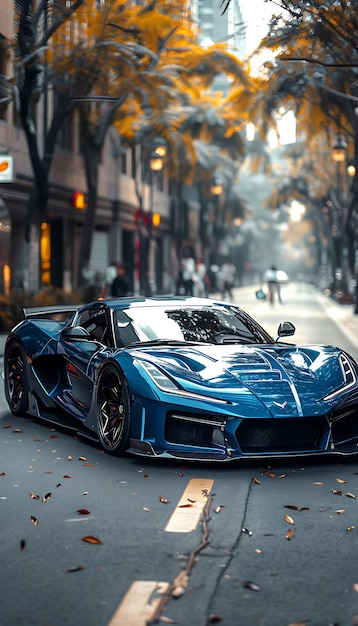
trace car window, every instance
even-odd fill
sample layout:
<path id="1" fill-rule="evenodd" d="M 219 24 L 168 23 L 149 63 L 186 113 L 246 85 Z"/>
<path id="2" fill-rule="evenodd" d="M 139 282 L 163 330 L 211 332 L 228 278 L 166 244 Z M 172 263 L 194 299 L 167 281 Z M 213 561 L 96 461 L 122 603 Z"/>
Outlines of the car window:
<path id="1" fill-rule="evenodd" d="M 112 345 L 111 336 L 108 320 L 107 309 L 103 308 L 88 308 L 80 312 L 75 320 L 75 324 L 84 328 L 90 335 L 90 337 L 106 345 Z"/>
<path id="2" fill-rule="evenodd" d="M 181 308 L 140 307 L 115 311 L 115 326 L 118 345 L 124 346 L 136 341 L 154 341 L 160 339 L 168 339 L 180 341 L 195 341 L 211 343 L 234 340 L 249 344 L 271 342 L 272 338 L 253 320 L 239 309 L 232 307 L 213 307 Z"/>

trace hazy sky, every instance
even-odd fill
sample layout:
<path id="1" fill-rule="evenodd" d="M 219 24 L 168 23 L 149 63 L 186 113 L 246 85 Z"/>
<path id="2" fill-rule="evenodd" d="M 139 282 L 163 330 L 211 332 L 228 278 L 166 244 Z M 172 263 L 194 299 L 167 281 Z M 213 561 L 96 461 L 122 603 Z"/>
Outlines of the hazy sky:
<path id="1" fill-rule="evenodd" d="M 267 24 L 272 15 L 276 12 L 277 8 L 273 2 L 266 2 L 263 0 L 244 0 L 241 4 L 243 11 L 246 24 L 246 39 L 247 53 L 251 52 L 267 32 Z"/>

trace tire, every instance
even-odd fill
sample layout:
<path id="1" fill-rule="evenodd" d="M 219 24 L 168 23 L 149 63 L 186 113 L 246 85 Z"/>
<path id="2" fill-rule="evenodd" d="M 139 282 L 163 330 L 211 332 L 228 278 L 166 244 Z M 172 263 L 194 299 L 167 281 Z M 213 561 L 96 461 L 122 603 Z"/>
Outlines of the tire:
<path id="1" fill-rule="evenodd" d="M 25 351 L 21 342 L 14 339 L 8 345 L 6 349 L 4 361 L 5 396 L 11 411 L 15 416 L 22 416 L 28 411 L 28 394 L 29 388 L 27 372 L 27 359 Z"/>
<path id="2" fill-rule="evenodd" d="M 130 426 L 130 404 L 128 388 L 124 375 L 121 370 L 113 364 L 104 367 L 99 377 L 97 395 L 97 432 L 99 439 L 101 445 L 106 452 L 113 455 L 119 455 L 125 452 L 129 444 Z"/>

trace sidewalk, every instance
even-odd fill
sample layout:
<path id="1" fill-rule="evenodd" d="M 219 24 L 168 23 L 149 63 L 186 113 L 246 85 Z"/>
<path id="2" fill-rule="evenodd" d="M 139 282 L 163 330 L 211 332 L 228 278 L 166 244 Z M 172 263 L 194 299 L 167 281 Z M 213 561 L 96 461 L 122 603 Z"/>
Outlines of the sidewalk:
<path id="1" fill-rule="evenodd" d="M 340 328 L 343 334 L 358 348 L 358 315 L 354 315 L 354 305 L 341 305 L 324 295 L 320 292 L 312 288 L 312 296 L 324 311 Z M 256 284 L 251 286 L 239 287 L 233 289 L 233 301 L 246 310 L 255 318 L 255 309 L 259 306 L 260 302 L 254 299 L 255 290 L 258 288 Z M 0 333 L 0 359 L 3 355 L 7 333 Z M 212 294 L 212 298 L 220 298 L 220 294 Z M 245 302 L 250 302 L 250 306 L 245 306 Z"/>

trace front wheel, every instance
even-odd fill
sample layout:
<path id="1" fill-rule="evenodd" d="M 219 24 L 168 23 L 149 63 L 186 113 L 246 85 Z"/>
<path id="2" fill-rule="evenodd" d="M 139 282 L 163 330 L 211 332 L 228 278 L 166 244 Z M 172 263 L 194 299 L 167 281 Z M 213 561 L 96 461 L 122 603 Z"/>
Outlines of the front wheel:
<path id="1" fill-rule="evenodd" d="M 26 356 L 25 351 L 21 342 L 17 340 L 12 340 L 7 346 L 4 359 L 5 396 L 11 411 L 15 416 L 20 416 L 25 414 L 28 408 L 28 379 L 26 367 Z"/>
<path id="2" fill-rule="evenodd" d="M 97 422 L 97 430 L 99 439 L 102 446 L 106 452 L 115 455 L 121 454 L 127 449 L 129 440 L 130 430 L 130 405 L 128 388 L 124 375 L 116 366 L 111 364 L 104 367 L 98 381 Z"/>

